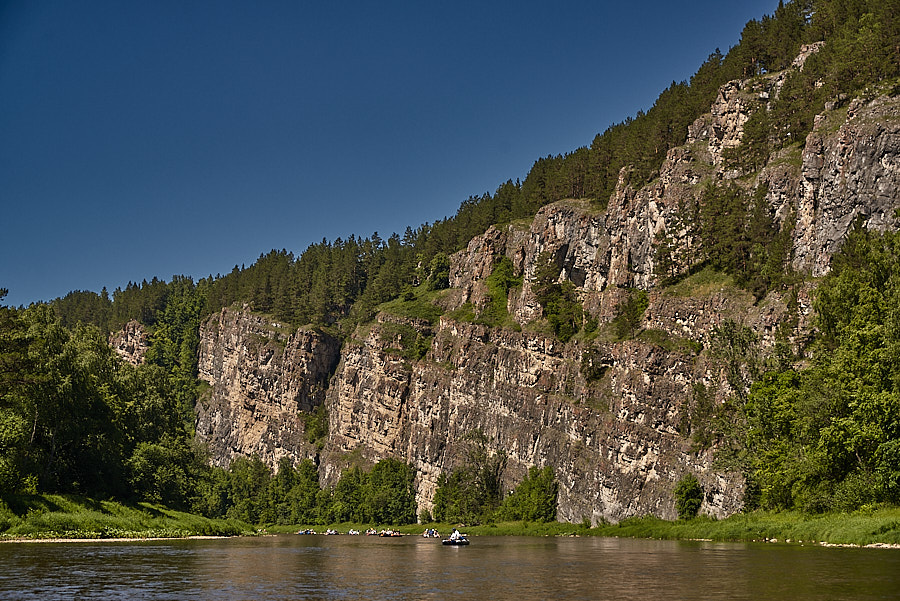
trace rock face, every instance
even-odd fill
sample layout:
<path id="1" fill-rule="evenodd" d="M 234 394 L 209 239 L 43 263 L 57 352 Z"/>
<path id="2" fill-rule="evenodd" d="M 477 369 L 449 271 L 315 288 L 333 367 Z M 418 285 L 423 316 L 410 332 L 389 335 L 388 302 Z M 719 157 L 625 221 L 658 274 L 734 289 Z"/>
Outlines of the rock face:
<path id="1" fill-rule="evenodd" d="M 363 449 L 373 459 L 397 455 L 410 461 L 419 472 L 418 499 L 421 508 L 430 509 L 439 474 L 460 464 L 466 449 L 465 436 L 474 431 L 483 432 L 496 450 L 502 449 L 508 456 L 503 488 L 511 490 L 522 478 L 530 465 L 553 466 L 560 483 L 559 517 L 567 521 L 617 519 L 644 512 L 674 518 L 671 492 L 674 482 L 688 470 L 699 474 L 707 492 L 706 511 L 724 516 L 738 509 L 741 484 L 735 478 L 716 474 L 709 469 L 709 457 L 690 454 L 689 443 L 676 432 L 680 407 L 699 368 L 697 357 L 666 352 L 656 346 L 635 342 L 587 348 L 577 344 L 565 345 L 549 337 L 441 319 L 427 359 L 408 365 L 391 353 L 374 327 L 366 340 L 347 346 L 328 398 L 332 449 L 338 454 Z M 586 379 L 582 365 L 592 356 L 604 374 Z"/>
<path id="2" fill-rule="evenodd" d="M 323 402 L 328 380 L 338 359 L 340 346 L 335 339 L 307 330 L 289 331 L 278 323 L 241 311 L 225 309 L 207 320 L 201 327 L 199 377 L 210 384 L 209 394 L 197 405 L 197 436 L 208 443 L 215 464 L 227 467 L 235 456 L 257 455 L 274 468 L 284 455 L 296 460 L 308 456 L 311 452 L 304 436 L 303 412 L 310 412 Z"/>
<path id="3" fill-rule="evenodd" d="M 122 358 L 133 365 L 139 365 L 143 363 L 144 356 L 149 347 L 149 337 L 142 324 L 134 319 L 124 325 L 122 330 L 110 336 L 109 343 L 113 350 Z"/>
<path id="4" fill-rule="evenodd" d="M 791 323 L 790 340 L 801 340 L 810 330 L 810 285 L 788 296 L 774 293 L 758 302 L 749 294 L 721 288 L 697 289 L 684 296 L 659 288 L 658 257 L 662 239 L 670 246 L 673 269 L 684 272 L 697 261 L 698 240 L 684 218 L 684 205 L 698 202 L 705 181 L 732 180 L 745 187 L 766 186 L 766 199 L 778 224 L 793 227 L 793 266 L 816 277 L 828 271 L 831 257 L 856 221 L 875 229 L 897 228 L 900 182 L 900 99 L 883 97 L 829 105 L 801 150 L 796 146 L 773 158 L 751 183 L 726 170 L 723 151 L 739 146 L 746 120 L 780 89 L 783 75 L 724 85 L 711 111 L 691 126 L 687 145 L 670 150 L 657 180 L 638 190 L 629 187 L 626 169 L 605 211 L 598 211 L 585 201 L 564 201 L 541 208 L 529 227 L 492 228 L 451 258 L 450 286 L 440 305 L 449 312 L 469 303 L 477 310 L 488 302 L 486 282 L 498 257 L 509 256 L 524 285 L 510 291 L 508 306 L 520 329 L 489 328 L 443 316 L 434 324 L 384 314 L 360 329 L 340 348 L 336 340 L 305 330 L 290 332 L 261 317 L 228 309 L 210 319 L 201 330 L 200 371 L 212 393 L 198 408 L 198 434 L 210 443 L 216 462 L 225 466 L 235 455 L 256 453 L 273 466 L 282 455 L 297 459 L 317 454 L 304 440 L 298 413 L 325 404 L 329 423 L 328 443 L 318 456 L 323 483 L 334 483 L 349 463 L 395 457 L 411 462 L 416 469 L 419 508 L 431 509 L 439 474 L 460 464 L 465 453 L 464 435 L 480 430 L 493 450 L 508 454 L 503 486 L 511 490 L 531 466 L 552 466 L 560 483 L 558 517 L 563 520 L 617 520 L 642 513 L 674 518 L 674 482 L 688 472 L 697 475 L 706 493 L 701 512 L 723 517 L 740 509 L 743 496 L 742 478 L 713 469 L 711 452 L 694 452 L 681 429 L 699 384 L 720 401 L 729 392 L 719 367 L 707 353 L 713 328 L 729 317 L 755 330 L 766 345 L 774 344 L 776 330 Z M 649 306 L 639 327 L 655 333 L 656 341 L 562 342 L 528 325 L 542 315 L 529 280 L 549 256 L 561 266 L 559 280 L 572 282 L 587 314 L 602 326 L 612 320 L 629 287 L 648 291 Z M 433 340 L 424 359 L 412 360 L 404 356 L 396 322 Z"/>
<path id="5" fill-rule="evenodd" d="M 841 112 L 819 115 L 814 131 L 808 136 L 803 158 L 794 246 L 794 267 L 816 276 L 828 272 L 831 257 L 858 218 L 866 228 L 882 231 L 896 228 L 899 222 L 897 212 L 900 187 L 900 105 L 895 98 L 881 97 L 869 102 L 854 100 L 846 110 L 846 120 L 840 122 Z M 835 120 L 841 124 L 833 131 Z"/>

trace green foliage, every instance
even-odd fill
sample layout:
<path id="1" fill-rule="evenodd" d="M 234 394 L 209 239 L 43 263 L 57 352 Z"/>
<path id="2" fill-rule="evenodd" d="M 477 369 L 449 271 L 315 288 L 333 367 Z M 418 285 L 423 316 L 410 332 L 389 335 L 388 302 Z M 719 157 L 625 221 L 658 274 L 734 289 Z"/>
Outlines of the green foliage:
<path id="1" fill-rule="evenodd" d="M 385 349 L 391 351 L 410 361 L 422 360 L 429 350 L 434 337 L 429 330 L 421 331 L 415 327 L 404 323 L 385 322 L 380 325 L 380 338 L 385 344 L 394 345 Z"/>
<path id="2" fill-rule="evenodd" d="M 473 323 L 476 319 L 475 309 L 471 302 L 466 302 L 457 309 L 447 314 L 449 318 L 455 321 Z"/>
<path id="3" fill-rule="evenodd" d="M 588 383 L 592 383 L 600 380 L 611 365 L 611 360 L 605 358 L 599 349 L 595 347 L 591 347 L 583 353 L 579 371 Z"/>
<path id="4" fill-rule="evenodd" d="M 721 464 L 746 473 L 751 494 L 747 506 L 771 509 L 801 508 L 806 511 L 851 510 L 878 503 L 898 503 L 900 470 L 897 466 L 900 432 L 900 333 L 900 233 L 875 234 L 859 228 L 851 232 L 842 249 L 833 259 L 833 270 L 819 283 L 814 301 L 821 336 L 812 349 L 812 362 L 803 370 L 794 370 L 788 361 L 773 361 L 768 372 L 755 336 L 747 329 L 727 320 L 716 330 L 714 354 L 721 362 L 734 396 L 715 410 L 702 430 L 720 439 L 716 458 Z"/>
<path id="5" fill-rule="evenodd" d="M 55 300 L 53 304 L 54 309 L 59 316 L 63 326 L 72 329 L 80 322 L 96 325 L 104 332 L 112 331 L 113 327 L 121 327 L 124 323 L 113 323 L 113 303 L 105 287 L 102 291 L 99 295 L 93 292 L 76 290 L 69 293 L 64 297 Z"/>
<path id="6" fill-rule="evenodd" d="M 283 457 L 274 473 L 258 456 L 236 458 L 228 470 L 213 468 L 196 482 L 200 488 L 192 504 L 194 511 L 213 518 L 227 517 L 252 524 L 295 525 L 326 524 L 349 521 L 358 523 L 409 524 L 417 521 L 414 484 L 415 472 L 412 467 L 396 459 L 385 459 L 375 464 L 369 472 L 356 467 L 345 470 L 333 489 L 320 487 L 317 466 L 309 459 L 304 459 L 295 466 L 289 457 Z"/>
<path id="7" fill-rule="evenodd" d="M 727 383 L 735 395 L 742 400 L 745 399 L 751 384 L 758 379 L 761 367 L 761 359 L 758 337 L 752 329 L 729 318 L 725 318 L 721 324 L 713 327 L 711 350 L 713 357 L 723 365 Z"/>
<path id="8" fill-rule="evenodd" d="M 35 305 L 23 311 L 0 307 L 0 358 L 6 368 L 0 382 L 0 485 L 5 492 L 68 492 L 102 496 L 137 497 L 187 508 L 191 502 L 191 488 L 198 471 L 198 458 L 189 443 L 187 409 L 179 397 L 180 383 L 193 380 L 193 376 L 180 377 L 174 364 L 167 369 L 151 364 L 134 367 L 121 361 L 111 350 L 99 329 L 79 322 L 69 331 L 46 305 Z"/>
<path id="9" fill-rule="evenodd" d="M 751 291 L 759 300 L 768 292 L 786 281 L 785 268 L 789 256 L 793 226 L 793 218 L 788 219 L 782 227 L 778 226 L 765 199 L 767 189 L 759 186 L 751 196 L 735 185 L 719 186 L 711 183 L 706 186 L 701 197 L 700 216 L 701 246 L 706 260 L 715 268 L 733 276 L 736 284 Z"/>
<path id="10" fill-rule="evenodd" d="M 727 274 L 712 267 L 707 263 L 703 263 L 702 267 L 665 289 L 665 293 L 684 298 L 698 298 L 705 299 L 714 294 L 725 291 L 734 292 L 735 288 L 734 278 Z"/>
<path id="11" fill-rule="evenodd" d="M 416 508 L 414 482 L 415 472 L 408 464 L 396 459 L 388 458 L 380 461 L 373 467 L 369 477 L 369 484 L 367 492 L 366 504 L 367 510 L 371 512 L 370 520 L 376 523 L 407 524 L 416 523 Z"/>
<path id="12" fill-rule="evenodd" d="M 199 352 L 199 326 L 206 314 L 206 299 L 203 289 L 196 287 L 190 278 L 182 277 L 175 277 L 167 286 L 165 306 L 157 312 L 151 334 L 152 343 L 145 356 L 146 362 L 162 367 L 171 377 L 175 396 L 187 428 L 192 428 L 194 421 L 194 409 L 198 396 L 197 367 Z"/>
<path id="13" fill-rule="evenodd" d="M 698 355 L 703 348 L 701 343 L 691 339 L 674 336 L 665 330 L 650 329 L 640 331 L 637 337 L 641 340 L 654 344 L 673 352 Z"/>
<path id="14" fill-rule="evenodd" d="M 747 173 L 755 172 L 764 167 L 769 158 L 772 149 L 770 139 L 773 135 L 770 113 L 759 102 L 744 126 L 743 135 L 739 146 L 723 150 L 723 158 L 727 167 Z"/>
<path id="15" fill-rule="evenodd" d="M 645 290 L 631 289 L 628 298 L 616 307 L 616 316 L 613 321 L 613 326 L 617 336 L 620 340 L 628 338 L 633 339 L 637 336 L 641 321 L 645 312 L 649 305 L 649 298 Z"/>
<path id="16" fill-rule="evenodd" d="M 532 465 L 525 478 L 504 500 L 497 513 L 499 519 L 510 521 L 522 520 L 542 522 L 550 522 L 556 519 L 558 484 L 552 467 L 548 466 L 541 468 Z"/>
<path id="17" fill-rule="evenodd" d="M 702 451 L 710 448 L 716 440 L 716 433 L 722 428 L 717 428 L 715 417 L 717 413 L 712 394 L 702 382 L 698 382 L 693 385 L 689 405 L 686 407 L 678 429 L 682 435 L 691 437 L 693 451 Z"/>
<path id="18" fill-rule="evenodd" d="M 704 497 L 704 493 L 702 487 L 697 479 L 695 475 L 689 473 L 682 477 L 676 484 L 674 491 L 676 509 L 679 520 L 685 520 L 695 518 L 698 514 Z"/>
<path id="19" fill-rule="evenodd" d="M 511 320 L 508 310 L 508 300 L 509 290 L 522 285 L 522 276 L 514 276 L 514 269 L 511 259 L 504 254 L 494 265 L 491 275 L 487 278 L 486 283 L 490 300 L 479 316 L 477 322 L 492 326 L 510 325 Z"/>
<path id="20" fill-rule="evenodd" d="M 437 521 L 459 523 L 480 523 L 490 519 L 503 500 L 501 485 L 501 475 L 506 463 L 506 453 L 502 452 L 491 453 L 487 447 L 487 439 L 481 431 L 475 431 L 465 436 L 468 446 L 465 463 L 449 473 L 442 473 L 438 480 L 438 488 L 435 494 L 433 515 Z"/>
<path id="21" fill-rule="evenodd" d="M 205 458 L 181 440 L 165 435 L 157 442 L 144 441 L 138 444 L 128 461 L 129 483 L 133 494 L 142 500 L 177 508 L 188 508 L 192 506 L 191 494 L 194 483 L 201 478 L 205 468 Z"/>
<path id="22" fill-rule="evenodd" d="M 555 256 L 544 253 L 538 258 L 535 272 L 532 283 L 535 295 L 542 308 L 544 317 L 549 324 L 554 334 L 563 342 L 567 342 L 581 329 L 583 322 L 583 309 L 580 301 L 577 296 L 574 284 L 567 280 L 562 282 L 558 281 L 562 267 Z"/>
<path id="23" fill-rule="evenodd" d="M 449 287 L 450 260 L 446 253 L 439 252 L 432 259 L 430 265 L 428 279 L 428 285 L 431 290 L 440 290 Z"/>
<path id="24" fill-rule="evenodd" d="M 327 410 L 324 404 L 319 404 L 313 411 L 303 414 L 304 426 L 304 430 L 307 442 L 314 444 L 320 451 L 323 447 L 328 435 L 328 419 Z"/>
<path id="25" fill-rule="evenodd" d="M 46 539 L 51 538 L 77 538 L 82 539 L 171 537 L 202 536 L 232 536 L 253 534 L 251 525 L 234 520 L 211 519 L 145 503 L 132 504 L 110 501 L 100 501 L 73 495 L 4 495 L 0 500 L 0 538 Z"/>
<path id="26" fill-rule="evenodd" d="M 442 309 L 432 302 L 436 294 L 423 291 L 423 287 L 407 290 L 404 296 L 379 306 L 379 310 L 401 317 L 425 321 L 429 324 L 434 325 L 443 313 Z"/>
<path id="27" fill-rule="evenodd" d="M 831 512 L 822 514 L 812 514 L 793 511 L 757 511 L 735 514 L 723 520 L 702 516 L 689 520 L 667 521 L 650 516 L 629 518 L 616 524 L 603 524 L 589 530 L 584 534 L 613 537 L 639 537 L 661 539 L 736 541 L 774 541 L 810 544 L 823 543 L 865 545 L 875 543 L 900 543 L 900 511 L 896 508 L 884 508 L 850 513 Z"/>
<path id="28" fill-rule="evenodd" d="M 354 466 L 343 471 L 339 481 L 335 487 L 331 501 L 330 514 L 333 522 L 346 522 L 363 523 L 370 522 L 372 514 L 367 499 L 369 487 L 369 473 L 364 471 L 358 466 Z"/>

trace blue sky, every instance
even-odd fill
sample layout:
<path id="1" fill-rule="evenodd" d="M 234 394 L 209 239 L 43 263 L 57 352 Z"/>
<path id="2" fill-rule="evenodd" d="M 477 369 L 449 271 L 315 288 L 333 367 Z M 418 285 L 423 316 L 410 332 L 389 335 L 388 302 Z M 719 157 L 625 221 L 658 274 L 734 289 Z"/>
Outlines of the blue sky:
<path id="1" fill-rule="evenodd" d="M 350 236 L 387 235 L 452 215 L 467 196 L 491 192 L 508 179 L 524 178 L 536 158 L 573 151 L 613 124 L 649 107 L 670 82 L 689 78 L 711 52 L 734 46 L 746 21 L 774 12 L 778 1 L 610 2 L 370 2 L 84 1 L 51 0 L 0 2 L 0 286 L 10 291 L 5 303 L 14 306 L 65 295 L 68 291 L 123 287 L 131 280 L 224 274 L 274 248 L 301 253 L 310 243 Z"/>

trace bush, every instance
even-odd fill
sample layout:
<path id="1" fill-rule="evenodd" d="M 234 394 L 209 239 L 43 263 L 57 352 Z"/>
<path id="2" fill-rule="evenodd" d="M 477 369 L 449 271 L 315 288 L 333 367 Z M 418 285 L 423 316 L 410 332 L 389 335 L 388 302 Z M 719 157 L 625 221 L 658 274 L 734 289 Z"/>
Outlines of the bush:
<path id="1" fill-rule="evenodd" d="M 536 466 L 532 466 L 525 478 L 513 492 L 505 499 L 499 510 L 499 515 L 501 519 L 513 521 L 524 520 L 528 521 L 549 522 L 556 520 L 558 489 L 558 485 L 552 467 L 547 466 L 542 469 Z"/>
<path id="2" fill-rule="evenodd" d="M 680 479 L 676 485 L 674 492 L 678 519 L 683 520 L 691 519 L 697 516 L 703 500 L 704 494 L 702 487 L 696 477 L 692 474 L 687 474 Z"/>

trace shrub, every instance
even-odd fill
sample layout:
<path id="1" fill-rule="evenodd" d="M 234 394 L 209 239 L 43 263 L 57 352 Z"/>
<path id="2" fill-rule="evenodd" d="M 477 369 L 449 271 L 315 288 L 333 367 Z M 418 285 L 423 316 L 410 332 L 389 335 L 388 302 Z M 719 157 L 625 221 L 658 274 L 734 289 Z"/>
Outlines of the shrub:
<path id="1" fill-rule="evenodd" d="M 674 490 L 676 508 L 679 520 L 691 519 L 697 516 L 703 500 L 704 494 L 702 487 L 696 477 L 692 474 L 687 474 L 678 481 Z"/>

